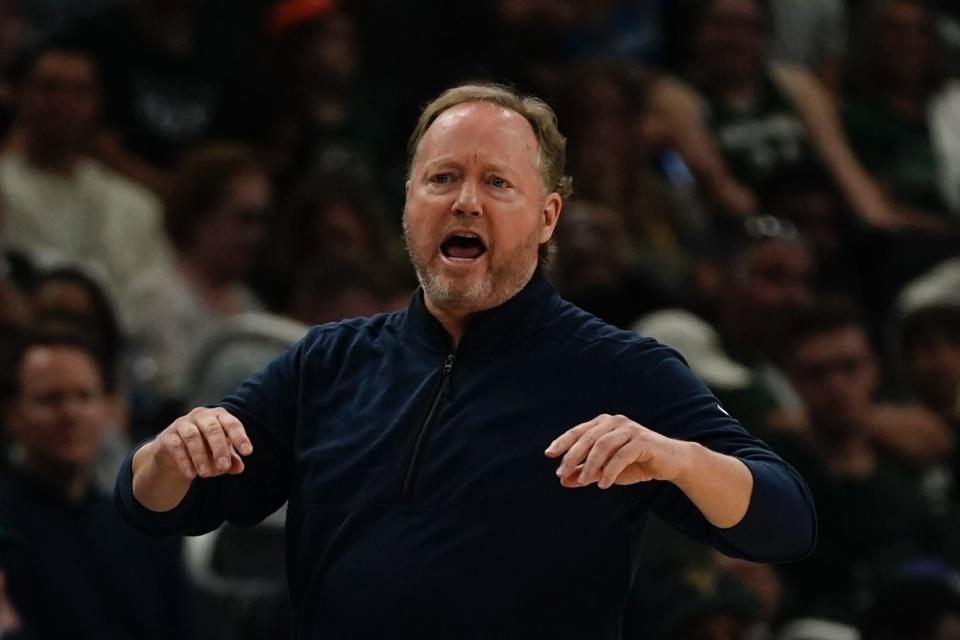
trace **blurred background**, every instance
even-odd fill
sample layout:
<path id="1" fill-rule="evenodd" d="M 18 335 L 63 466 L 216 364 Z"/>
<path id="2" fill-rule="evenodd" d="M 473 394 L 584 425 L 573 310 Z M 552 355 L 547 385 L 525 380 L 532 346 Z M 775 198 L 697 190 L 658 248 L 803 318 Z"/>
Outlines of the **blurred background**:
<path id="1" fill-rule="evenodd" d="M 563 296 L 611 323 L 676 347 L 734 416 L 796 466 L 814 490 L 820 523 L 820 544 L 810 559 L 777 567 L 724 559 L 654 521 L 624 620 L 624 638 L 699 640 L 946 640 L 960 637 L 960 233 L 960 4 L 947 0 L 478 0 L 469 2 L 357 0 L 0 0 L 0 496 L 0 633 L 5 638 L 283 638 L 288 632 L 281 512 L 254 529 L 225 528 L 200 538 L 145 541 L 118 522 L 109 492 L 125 451 L 197 404 L 215 401 L 318 323 L 404 308 L 417 285 L 400 239 L 407 138 L 423 105 L 448 86 L 468 80 L 494 80 L 543 97 L 558 113 L 576 193 L 563 212 L 547 270 Z"/>

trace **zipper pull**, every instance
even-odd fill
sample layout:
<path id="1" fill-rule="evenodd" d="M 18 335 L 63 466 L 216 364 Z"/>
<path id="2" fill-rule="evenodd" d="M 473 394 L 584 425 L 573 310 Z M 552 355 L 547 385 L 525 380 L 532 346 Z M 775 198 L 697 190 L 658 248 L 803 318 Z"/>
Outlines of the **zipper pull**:
<path id="1" fill-rule="evenodd" d="M 452 369 L 455 357 L 453 353 L 452 353 L 447 356 L 442 369 L 442 374 L 444 377 L 449 376 Z"/>

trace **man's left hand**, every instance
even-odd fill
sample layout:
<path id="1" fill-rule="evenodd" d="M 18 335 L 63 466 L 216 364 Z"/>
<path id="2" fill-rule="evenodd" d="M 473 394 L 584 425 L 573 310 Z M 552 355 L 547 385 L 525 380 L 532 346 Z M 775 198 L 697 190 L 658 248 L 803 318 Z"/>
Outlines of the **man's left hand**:
<path id="1" fill-rule="evenodd" d="M 602 414 L 592 420 L 573 427 L 551 443 L 544 453 L 550 458 L 563 457 L 556 473 L 564 487 L 575 488 L 597 483 L 602 490 L 614 485 L 626 485 L 652 480 L 676 482 L 689 468 L 692 443 L 668 438 L 635 422 L 624 416 Z"/>

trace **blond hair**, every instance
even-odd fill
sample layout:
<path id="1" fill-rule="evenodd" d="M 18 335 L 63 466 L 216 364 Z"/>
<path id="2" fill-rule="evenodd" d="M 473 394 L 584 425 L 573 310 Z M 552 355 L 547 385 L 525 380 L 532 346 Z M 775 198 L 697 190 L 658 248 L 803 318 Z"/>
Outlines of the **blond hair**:
<path id="1" fill-rule="evenodd" d="M 572 194 L 572 178 L 564 174 L 565 162 L 566 138 L 559 132 L 556 114 L 544 101 L 536 97 L 523 95 L 506 86 L 490 83 L 476 83 L 457 86 L 447 90 L 432 101 L 423 109 L 408 143 L 408 176 L 412 169 L 415 157 L 421 141 L 430 125 L 445 111 L 459 104 L 471 102 L 487 102 L 509 109 L 523 116 L 531 125 L 538 141 L 538 165 L 546 193 L 557 192 L 564 201 Z"/>

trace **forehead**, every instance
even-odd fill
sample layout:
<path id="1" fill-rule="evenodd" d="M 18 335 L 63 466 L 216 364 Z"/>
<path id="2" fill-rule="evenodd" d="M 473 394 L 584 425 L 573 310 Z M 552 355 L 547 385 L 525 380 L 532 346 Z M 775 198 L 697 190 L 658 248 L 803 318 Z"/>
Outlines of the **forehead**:
<path id="1" fill-rule="evenodd" d="M 24 385 L 35 384 L 51 386 L 65 377 L 99 381 L 100 375 L 98 366 L 93 357 L 82 348 L 65 345 L 36 345 L 28 349 L 24 354 L 21 362 L 20 373 L 21 380 Z"/>
<path id="2" fill-rule="evenodd" d="M 536 165 L 539 151 L 538 141 L 531 125 L 523 115 L 506 107 L 486 102 L 468 102 L 456 105 L 442 112 L 427 129 L 419 145 L 416 158 L 416 163 L 427 162 L 446 156 L 460 157 L 467 156 L 508 163 L 512 165 Z"/>
<path id="3" fill-rule="evenodd" d="M 37 58 L 31 69 L 33 77 L 60 77 L 67 76 L 75 80 L 81 80 L 92 83 L 96 75 L 94 64 L 91 59 L 80 53 L 68 51 L 51 50 L 43 53 Z"/>
<path id="4" fill-rule="evenodd" d="M 855 324 L 841 326 L 808 336 L 800 340 L 795 348 L 798 358 L 828 357 L 839 355 L 855 355 L 870 354 L 872 349 L 863 329 Z"/>

